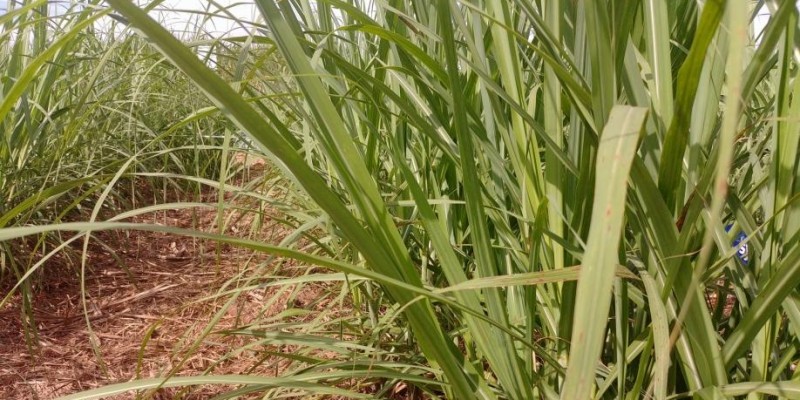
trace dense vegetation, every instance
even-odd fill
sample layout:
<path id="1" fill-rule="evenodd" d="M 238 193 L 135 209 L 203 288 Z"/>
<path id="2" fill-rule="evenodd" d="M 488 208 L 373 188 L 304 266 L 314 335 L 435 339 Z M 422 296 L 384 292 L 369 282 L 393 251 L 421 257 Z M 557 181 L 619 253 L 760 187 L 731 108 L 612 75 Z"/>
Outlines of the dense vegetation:
<path id="1" fill-rule="evenodd" d="M 239 383 L 238 395 L 290 384 L 323 394 L 351 376 L 386 383 L 377 395 L 399 380 L 434 398 L 653 398 L 761 396 L 800 398 L 797 367 L 800 325 L 800 218 L 798 12 L 792 1 L 575 1 L 255 0 L 264 24 L 241 23 L 253 34 L 236 38 L 176 37 L 127 0 L 107 0 L 56 18 L 46 18 L 44 1 L 28 1 L 0 18 L 2 82 L 0 167 L 2 271 L 15 277 L 25 292 L 33 291 L 27 274 L 39 264 L 14 249 L 25 236 L 44 254 L 65 241 L 87 238 L 89 229 L 157 229 L 220 240 L 328 268 L 302 279 L 341 282 L 358 310 L 351 318 L 318 325 L 314 333 L 256 328 L 234 332 L 263 342 L 282 339 L 310 349 L 339 349 L 348 361 L 284 355 L 304 365 L 281 377 L 205 377 L 173 379 L 166 384 Z M 251 143 L 285 173 L 285 186 L 306 209 L 294 217 L 299 230 L 321 232 L 316 248 L 301 252 L 294 247 L 116 221 L 114 214 L 137 206 L 131 184 L 137 176 L 192 192 L 200 182 L 226 182 L 225 153 L 236 143 Z M 86 395 L 162 385 L 159 378 L 113 386 Z M 116 36 L 95 32 L 94 21 L 114 12 Z M 764 29 L 753 22 L 762 5 L 770 14 Z M 227 15 L 225 9 L 210 6 L 203 16 Z M 740 244 L 747 244 L 748 255 L 737 256 Z"/>

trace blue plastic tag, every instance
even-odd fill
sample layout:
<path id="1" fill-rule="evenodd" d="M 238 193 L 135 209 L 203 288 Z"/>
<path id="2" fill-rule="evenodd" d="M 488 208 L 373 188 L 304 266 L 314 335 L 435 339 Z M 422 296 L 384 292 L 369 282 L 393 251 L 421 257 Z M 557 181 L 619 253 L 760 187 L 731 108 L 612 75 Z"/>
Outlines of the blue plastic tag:
<path id="1" fill-rule="evenodd" d="M 747 235 L 743 231 L 739 231 L 734 238 L 731 246 L 738 249 L 736 255 L 740 262 L 746 267 L 749 263 L 749 247 L 747 243 L 739 244 L 747 239 Z M 729 232 L 733 225 L 729 223 L 726 227 L 726 232 Z"/>

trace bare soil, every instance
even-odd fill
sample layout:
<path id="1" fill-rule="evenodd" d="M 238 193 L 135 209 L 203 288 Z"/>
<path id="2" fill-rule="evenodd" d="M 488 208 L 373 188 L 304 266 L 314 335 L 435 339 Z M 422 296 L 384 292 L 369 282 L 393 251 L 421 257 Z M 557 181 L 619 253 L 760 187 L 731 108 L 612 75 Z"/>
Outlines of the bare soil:
<path id="1" fill-rule="evenodd" d="M 271 317 L 291 307 L 303 307 L 314 313 L 337 307 L 341 313 L 351 312 L 330 300 L 328 285 L 314 283 L 286 288 L 271 287 L 243 292 L 225 309 L 231 295 L 213 297 L 224 287 L 231 291 L 230 279 L 240 276 L 240 282 L 255 276 L 298 275 L 309 269 L 290 260 L 275 259 L 235 247 L 161 233 L 136 232 L 96 232 L 90 242 L 85 272 L 85 308 L 82 299 L 79 258 L 83 242 L 48 261 L 43 267 L 47 272 L 34 290 L 33 312 L 38 338 L 32 348 L 27 348 L 19 294 L 0 309 L 0 399 L 49 399 L 113 383 L 167 375 L 236 374 L 279 375 L 288 363 L 285 357 L 268 357 L 256 350 L 230 354 L 231 350 L 247 343 L 252 338 L 218 333 L 224 330 L 246 326 L 254 321 Z M 159 223 L 214 232 L 217 213 L 212 210 L 184 210 L 161 212 L 135 218 L 134 222 Z M 188 389 L 162 389 L 148 395 L 157 399 L 205 399 L 232 387 L 202 386 Z M 274 210 L 260 210 L 266 216 L 257 237 L 276 244 L 292 231 L 276 220 Z M 234 216 L 225 233 L 242 236 L 251 234 L 255 214 Z M 221 319 L 210 332 L 203 331 L 218 313 Z M 287 346 L 270 351 L 292 351 Z M 133 393 L 114 398 L 134 398 Z"/>

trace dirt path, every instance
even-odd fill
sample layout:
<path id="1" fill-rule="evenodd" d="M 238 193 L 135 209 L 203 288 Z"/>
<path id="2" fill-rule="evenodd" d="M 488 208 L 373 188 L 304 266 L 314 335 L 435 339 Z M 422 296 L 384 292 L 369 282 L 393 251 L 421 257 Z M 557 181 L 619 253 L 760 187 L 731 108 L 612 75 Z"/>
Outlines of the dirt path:
<path id="1" fill-rule="evenodd" d="M 301 305 L 315 312 L 331 306 L 322 285 L 308 284 L 301 287 L 260 289 L 244 292 L 223 311 L 229 296 L 211 299 L 231 278 L 300 273 L 304 270 L 285 260 L 276 260 L 244 250 L 165 234 L 148 232 L 100 232 L 96 237 L 106 245 L 92 241 L 85 281 L 91 333 L 84 315 L 78 274 L 74 268 L 66 268 L 65 255 L 46 264 L 47 276 L 37 291 L 34 306 L 40 345 L 35 355 L 26 348 L 20 317 L 19 296 L 0 310 L 0 399 L 48 399 L 112 383 L 165 375 L 172 372 L 178 375 L 196 375 L 208 371 L 218 374 L 256 373 L 275 376 L 287 365 L 284 358 L 268 358 L 256 351 L 247 351 L 232 355 L 218 364 L 230 350 L 246 343 L 247 338 L 218 335 L 216 331 L 237 327 L 278 314 L 290 305 Z M 203 230 L 212 230 L 217 213 L 209 211 L 174 210 L 158 214 L 157 220 L 174 226 L 191 227 L 195 220 Z M 154 398 L 206 398 L 225 389 L 220 387 L 194 387 L 189 392 L 163 388 Z M 289 231 L 268 217 L 259 236 L 276 244 Z M 253 218 L 242 218 L 228 227 L 229 233 L 246 233 Z M 211 334 L 203 338 L 203 330 L 217 313 L 221 318 Z M 154 216 L 139 217 L 140 222 L 153 222 Z M 79 245 L 73 253 L 81 254 Z"/>

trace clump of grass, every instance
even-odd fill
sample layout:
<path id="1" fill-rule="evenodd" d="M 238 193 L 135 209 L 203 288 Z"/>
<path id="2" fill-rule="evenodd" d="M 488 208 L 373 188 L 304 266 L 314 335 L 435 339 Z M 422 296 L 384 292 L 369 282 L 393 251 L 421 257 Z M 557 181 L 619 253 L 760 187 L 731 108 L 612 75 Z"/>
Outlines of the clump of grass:
<path id="1" fill-rule="evenodd" d="M 143 39 L 134 35 L 109 36 L 96 31 L 97 20 L 107 13 L 76 5 L 58 15 L 47 15 L 53 9 L 44 1 L 28 1 L 18 5 L 0 18 L 4 28 L 0 36 L 0 63 L 3 67 L 0 127 L 3 137 L 0 148 L 0 227 L 4 228 L 109 218 L 120 212 L 174 198 L 174 191 L 187 201 L 199 193 L 200 183 L 194 177 L 217 179 L 220 175 L 224 135 L 231 125 L 217 114 L 194 116 L 208 108 L 209 103 L 186 77 L 171 65 Z M 44 233 L 38 236 L 0 243 L 0 280 L 5 288 L 20 287 L 23 300 L 23 315 L 31 347 L 36 343 L 31 300 L 41 274 L 32 271 L 57 252 L 73 252 L 65 259 L 75 261 L 73 268 L 81 266 L 82 253 L 65 244 L 76 238 L 52 233 Z M 13 291 L 4 294 L 3 302 L 8 300 Z"/>
<path id="2" fill-rule="evenodd" d="M 285 171 L 317 206 L 319 217 L 308 225 L 326 228 L 329 256 L 221 236 L 213 238 L 297 259 L 370 281 L 351 290 L 368 317 L 362 329 L 375 331 L 374 347 L 393 350 L 382 371 L 367 370 L 366 377 L 401 379 L 432 396 L 452 398 L 601 398 L 759 396 L 795 397 L 798 310 L 795 297 L 800 278 L 798 155 L 796 31 L 798 12 L 793 2 L 576 2 L 358 1 L 256 1 L 264 20 L 249 38 L 278 51 L 293 76 L 291 83 L 247 90 L 226 81 L 141 9 L 124 0 L 107 1 L 115 9 Z M 354 369 L 320 360 L 312 368 L 295 371 L 290 378 L 214 377 L 171 380 L 169 385 L 233 382 L 244 385 L 239 393 L 264 391 L 275 385 L 334 384 Z M 0 239 L 53 230 L 146 228 L 115 223 L 3 230 Z M 721 281 L 733 295 L 728 308 L 708 308 L 705 293 Z M 100 389 L 86 396 L 161 385 L 163 381 L 149 380 Z M 754 30 L 754 13 L 763 6 L 771 11 L 764 30 Z M 389 356 L 353 351 L 354 364 L 364 365 Z M 731 240 L 741 230 L 750 253 L 745 263 Z M 401 374 L 425 366 L 441 384 Z M 245 332 L 263 340 L 266 331 L 256 329 Z M 305 346 L 323 348 L 316 339 Z M 401 338 L 411 347 L 393 345 Z"/>

